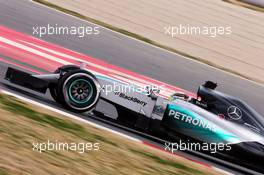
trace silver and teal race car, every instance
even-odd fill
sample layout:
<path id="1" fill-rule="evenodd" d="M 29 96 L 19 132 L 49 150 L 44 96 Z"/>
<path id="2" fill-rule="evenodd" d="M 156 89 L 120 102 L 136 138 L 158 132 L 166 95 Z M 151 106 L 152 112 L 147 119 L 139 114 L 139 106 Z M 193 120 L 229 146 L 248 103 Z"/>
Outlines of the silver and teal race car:
<path id="1" fill-rule="evenodd" d="M 103 101 L 114 106 L 117 112 L 116 122 L 157 136 L 166 138 L 171 142 L 170 146 L 175 146 L 178 141 L 187 143 L 191 145 L 195 145 L 195 150 L 202 147 L 198 145 L 218 145 L 217 149 L 213 152 L 208 149 L 197 150 L 240 164 L 241 164 L 264 173 L 264 118 L 249 106 L 242 101 L 238 99 L 215 90 L 216 84 L 209 81 L 199 87 L 197 95 L 197 98 L 192 98 L 185 94 L 181 93 L 174 93 L 169 99 L 159 96 L 157 89 L 150 87 L 141 92 L 135 86 L 128 90 L 120 89 L 115 87 L 120 87 L 122 83 L 101 75 L 95 75 L 82 67 L 68 65 L 59 68 L 52 74 L 36 75 L 32 75 L 16 69 L 8 68 L 5 79 L 13 83 L 44 94 L 49 89 L 51 95 L 55 101 L 70 110 L 77 112 L 82 112 L 91 111 L 95 115 L 106 118 L 109 116 L 97 108 L 98 101 Z"/>

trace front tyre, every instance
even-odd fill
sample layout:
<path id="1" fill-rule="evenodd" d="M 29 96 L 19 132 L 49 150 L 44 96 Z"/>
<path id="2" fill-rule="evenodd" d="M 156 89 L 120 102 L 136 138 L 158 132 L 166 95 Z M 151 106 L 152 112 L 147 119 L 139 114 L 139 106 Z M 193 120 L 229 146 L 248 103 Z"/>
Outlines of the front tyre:
<path id="1" fill-rule="evenodd" d="M 84 70 L 75 70 L 65 74 L 59 81 L 58 84 L 58 97 L 62 103 L 65 107 L 75 111 L 76 112 L 82 112 L 91 110 L 97 103 L 99 99 L 100 95 L 100 87 L 98 82 L 95 76 L 88 72 Z"/>

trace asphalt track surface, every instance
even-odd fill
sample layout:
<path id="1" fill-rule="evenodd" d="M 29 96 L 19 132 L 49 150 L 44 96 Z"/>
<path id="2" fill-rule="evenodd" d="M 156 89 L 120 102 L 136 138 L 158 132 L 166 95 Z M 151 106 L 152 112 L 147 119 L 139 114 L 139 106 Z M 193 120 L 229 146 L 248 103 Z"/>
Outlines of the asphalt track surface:
<path id="1" fill-rule="evenodd" d="M 263 106 L 264 102 L 264 87 L 255 84 L 243 79 L 233 76 L 229 74 L 190 60 L 184 59 L 180 56 L 174 54 L 128 38 L 114 32 L 101 28 L 99 35 L 82 38 L 75 36 L 50 35 L 42 38 L 41 39 L 57 44 L 69 49 L 92 56 L 92 57 L 104 60 L 110 63 L 138 73 L 182 88 L 192 92 L 196 92 L 199 85 L 207 80 L 212 80 L 218 82 L 219 86 L 218 89 L 229 94 L 239 97 L 255 108 L 260 114 L 264 114 L 264 110 Z M 93 26 L 93 24 L 85 22 L 56 11 L 35 4 L 27 0 L 0 0 L 0 24 L 27 34 L 32 35 L 33 31 L 32 26 L 43 26 L 49 24 L 65 26 Z"/>
<path id="2" fill-rule="evenodd" d="M 137 41 L 100 27 L 100 35 L 93 37 L 80 38 L 76 36 L 60 36 L 52 35 L 41 38 L 42 39 L 55 44 L 98 58 L 127 69 L 182 88 L 194 92 L 200 84 L 207 80 L 214 80 L 218 82 L 220 90 L 241 98 L 255 108 L 259 113 L 264 114 L 263 102 L 264 102 L 264 87 L 204 65 L 181 57 L 174 54 Z M 0 0 L 0 24 L 20 32 L 32 35 L 32 26 L 41 26 L 49 24 L 58 24 L 62 26 L 82 26 L 87 25 L 92 26 L 94 25 L 44 7 L 25 0 L 10 0 L 8 1 Z M 60 108 L 58 105 L 51 101 L 49 97 L 40 95 L 33 92 L 29 94 L 17 89 L 10 89 L 33 99 L 37 100 L 55 107 Z M 99 121 L 87 118 L 87 120 L 92 120 L 102 125 L 105 125 L 116 130 L 120 130 L 114 126 L 110 126 Z M 129 132 L 121 130 L 126 134 L 144 140 L 145 138 Z M 1 75 L 7 65 L 1 63 Z"/>

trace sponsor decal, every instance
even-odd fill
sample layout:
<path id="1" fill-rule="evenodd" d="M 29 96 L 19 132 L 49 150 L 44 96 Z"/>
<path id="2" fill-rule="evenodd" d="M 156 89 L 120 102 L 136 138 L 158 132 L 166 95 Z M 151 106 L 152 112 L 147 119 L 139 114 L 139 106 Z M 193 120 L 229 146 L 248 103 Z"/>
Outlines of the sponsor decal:
<path id="1" fill-rule="evenodd" d="M 143 101 L 138 99 L 138 98 L 131 96 L 129 96 L 123 93 L 119 92 L 118 92 L 113 93 L 117 96 L 119 96 L 119 97 L 133 102 L 139 104 L 143 106 L 143 107 L 147 105 L 147 103 Z"/>
<path id="2" fill-rule="evenodd" d="M 223 114 L 218 114 L 218 117 L 221 119 L 225 119 L 225 115 Z"/>
<path id="3" fill-rule="evenodd" d="M 238 120 L 242 118 L 242 113 L 241 109 L 235 106 L 229 106 L 228 110 L 227 108 L 227 113 L 230 118 L 234 120 Z"/>
<path id="4" fill-rule="evenodd" d="M 205 103 L 201 102 L 197 100 L 196 101 L 196 105 L 200 106 L 204 108 L 207 108 L 209 106 Z"/>
<path id="5" fill-rule="evenodd" d="M 212 126 L 203 120 L 198 118 L 194 118 L 191 116 L 184 113 L 179 112 L 172 109 L 171 110 L 170 108 L 168 116 L 169 114 L 169 116 L 174 118 L 180 121 L 191 124 L 195 126 L 197 126 L 201 127 L 205 129 L 207 129 L 213 132 L 215 132 L 216 129 Z"/>

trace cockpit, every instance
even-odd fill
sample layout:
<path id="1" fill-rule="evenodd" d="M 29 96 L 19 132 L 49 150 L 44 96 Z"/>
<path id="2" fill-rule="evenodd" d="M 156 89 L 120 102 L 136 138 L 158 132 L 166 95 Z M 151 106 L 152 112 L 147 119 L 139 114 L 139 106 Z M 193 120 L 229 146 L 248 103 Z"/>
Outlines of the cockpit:
<path id="1" fill-rule="evenodd" d="M 205 109 L 217 115 L 218 116 L 222 116 L 227 120 L 229 120 L 237 123 L 242 124 L 259 133 L 260 133 L 264 134 L 264 120 L 263 116 L 262 116 L 251 107 L 243 101 L 239 99 L 234 97 L 215 90 L 217 86 L 217 84 L 212 82 L 206 82 L 205 84 L 200 86 L 198 90 L 197 95 L 200 99 L 201 103 L 206 105 Z"/>
<path id="2" fill-rule="evenodd" d="M 229 95 L 223 93 L 216 90 L 217 84 L 208 80 L 206 83 L 202 85 L 198 88 L 197 97 L 196 99 L 192 98 L 185 94 L 180 92 L 174 93 L 170 98 L 171 101 L 178 99 L 186 101 L 196 105 L 210 112 L 223 119 L 240 124 L 247 127 L 256 132 L 264 135 L 264 118 L 257 112 L 251 107 L 243 101 L 239 99 Z"/>

